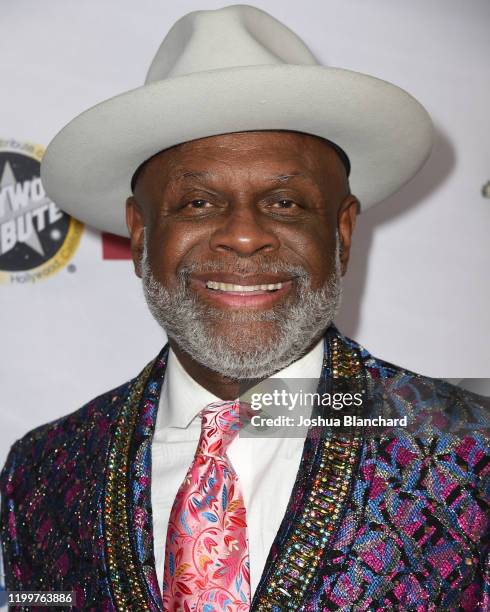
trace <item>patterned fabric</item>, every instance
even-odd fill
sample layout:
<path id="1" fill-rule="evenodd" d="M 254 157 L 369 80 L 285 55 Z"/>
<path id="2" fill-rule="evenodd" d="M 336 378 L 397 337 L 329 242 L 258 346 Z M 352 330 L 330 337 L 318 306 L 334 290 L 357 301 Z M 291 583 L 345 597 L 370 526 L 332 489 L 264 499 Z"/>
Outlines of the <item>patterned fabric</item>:
<path id="1" fill-rule="evenodd" d="M 490 611 L 489 517 L 490 497 L 490 445 L 488 433 L 488 400 L 443 382 L 421 376 L 375 358 L 332 326 L 325 335 L 325 359 L 319 389 L 328 388 L 335 376 L 347 376 L 369 389 L 375 382 L 397 415 L 430 421 L 430 426 L 418 432 L 400 428 L 376 437 L 361 429 L 339 434 L 329 428 L 310 428 L 290 500 L 251 605 L 251 611 L 297 610 L 302 612 L 403 610 L 418 611 Z M 151 503 L 151 443 L 168 350 L 166 346 L 157 358 L 133 380 L 97 398 L 78 411 L 32 431 L 13 445 L 1 477 L 1 529 L 7 588 L 14 590 L 75 590 L 77 610 L 102 611 L 164 610 L 154 566 Z M 457 414 L 466 414 L 466 431 L 453 434 L 445 425 Z"/>
<path id="2" fill-rule="evenodd" d="M 244 612 L 250 610 L 250 580 L 247 533 L 246 512 L 238 478 L 226 453 L 228 447 L 240 429 L 239 404 L 232 402 L 214 402 L 201 411 L 201 433 L 194 460 L 177 494 L 170 514 L 166 542 L 163 588 L 164 610 L 183 610 L 187 612 Z"/>

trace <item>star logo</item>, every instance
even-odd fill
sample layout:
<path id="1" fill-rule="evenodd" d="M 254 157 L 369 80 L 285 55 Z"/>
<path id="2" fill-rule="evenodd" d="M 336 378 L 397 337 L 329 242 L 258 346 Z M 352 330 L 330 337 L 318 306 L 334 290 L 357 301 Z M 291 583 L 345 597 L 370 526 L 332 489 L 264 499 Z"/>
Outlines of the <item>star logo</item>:
<path id="1" fill-rule="evenodd" d="M 33 182 L 27 181 L 23 184 L 19 184 L 16 180 L 13 171 L 8 160 L 4 165 L 0 181 L 0 219 L 3 224 L 13 221 L 10 227 L 15 227 L 15 223 L 20 217 L 26 219 L 26 215 L 35 212 L 38 219 L 39 213 L 48 208 L 50 202 L 46 197 L 43 190 L 40 199 L 34 199 L 32 193 Z M 23 234 L 17 233 L 16 238 L 31 248 L 41 256 L 45 255 L 38 233 L 39 223 L 33 223 L 33 216 L 29 216 L 29 222 L 23 221 L 24 229 Z M 8 248 L 2 249 L 2 253 L 15 246 L 15 240 L 6 240 Z M 10 204 L 10 210 L 7 209 L 7 204 Z M 41 182 L 39 178 L 33 180 Z M 5 231 L 4 235 L 8 235 Z"/>
<path id="2" fill-rule="evenodd" d="M 4 141 L 0 140 L 0 282 L 6 281 L 4 272 L 14 276 L 20 282 L 34 279 L 30 271 L 49 276 L 65 265 L 77 248 L 83 227 L 82 224 L 60 210 L 58 206 L 47 197 L 40 178 L 40 161 L 44 150 L 37 145 L 9 141 L 6 150 L 1 146 Z M 67 260 L 61 262 L 61 256 Z M 67 243 L 69 248 L 62 248 Z"/>

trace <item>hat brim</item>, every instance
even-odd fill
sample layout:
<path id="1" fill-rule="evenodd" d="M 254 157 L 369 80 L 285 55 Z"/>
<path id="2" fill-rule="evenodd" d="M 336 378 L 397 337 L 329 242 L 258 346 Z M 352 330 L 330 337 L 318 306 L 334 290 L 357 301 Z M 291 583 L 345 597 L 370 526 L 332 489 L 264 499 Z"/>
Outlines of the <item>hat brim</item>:
<path id="1" fill-rule="evenodd" d="M 123 236 L 128 236 L 125 220 L 125 201 L 131 193 L 130 180 L 137 167 L 157 152 L 183 142 L 225 133 L 258 130 L 292 130 L 324 137 L 338 144 L 349 156 L 352 168 L 350 179 L 351 191 L 359 198 L 362 211 L 387 198 L 414 176 L 430 154 L 433 128 L 429 115 L 421 105 L 405 91 L 380 79 L 347 70 L 317 66 L 278 65 L 243 67 L 196 73 L 156 82 L 127 92 L 94 106 L 77 117 L 58 133 L 48 147 L 41 164 L 42 181 L 48 195 L 61 209 L 91 226 Z"/>

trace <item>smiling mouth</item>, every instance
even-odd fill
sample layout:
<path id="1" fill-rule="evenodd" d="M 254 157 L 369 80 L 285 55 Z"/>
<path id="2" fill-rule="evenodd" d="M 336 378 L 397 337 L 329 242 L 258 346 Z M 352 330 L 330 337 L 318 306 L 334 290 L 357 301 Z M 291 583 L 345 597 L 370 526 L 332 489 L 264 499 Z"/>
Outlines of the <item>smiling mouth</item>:
<path id="1" fill-rule="evenodd" d="M 282 282 L 267 284 L 247 285 L 243 285 L 228 283 L 213 281 L 206 281 L 206 288 L 216 291 L 220 291 L 232 294 L 255 293 L 274 292 L 283 288 L 284 284 Z"/>
<path id="2" fill-rule="evenodd" d="M 286 279 L 276 282 L 262 282 L 276 279 L 244 277 L 243 282 L 228 282 L 232 281 L 241 281 L 241 278 L 232 278 L 233 275 L 224 275 L 223 280 L 191 277 L 190 283 L 194 290 L 207 301 L 218 307 L 228 309 L 269 309 L 286 298 L 291 292 L 293 288 L 293 278 Z"/>

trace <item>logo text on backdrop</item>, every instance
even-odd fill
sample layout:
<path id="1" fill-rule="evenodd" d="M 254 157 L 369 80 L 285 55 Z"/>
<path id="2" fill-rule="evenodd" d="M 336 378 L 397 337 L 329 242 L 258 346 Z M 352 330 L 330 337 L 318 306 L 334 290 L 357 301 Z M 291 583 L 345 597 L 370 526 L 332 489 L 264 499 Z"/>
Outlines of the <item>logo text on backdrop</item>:
<path id="1" fill-rule="evenodd" d="M 21 142 L 11 139 L 0 139 L 0 283 L 22 284 L 45 279 L 65 267 L 77 250 L 84 227 L 82 223 L 63 212 L 46 195 L 40 179 L 40 162 L 45 151 L 42 146 L 26 142 Z"/>

